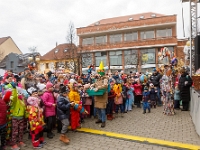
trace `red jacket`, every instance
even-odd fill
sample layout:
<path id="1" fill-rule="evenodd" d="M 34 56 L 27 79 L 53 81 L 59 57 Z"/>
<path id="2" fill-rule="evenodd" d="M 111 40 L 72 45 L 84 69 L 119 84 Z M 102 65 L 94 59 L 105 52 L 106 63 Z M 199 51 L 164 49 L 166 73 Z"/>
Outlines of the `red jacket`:
<path id="1" fill-rule="evenodd" d="M 0 100 L 0 125 L 3 125 L 7 123 L 7 118 L 6 120 L 7 112 L 7 106 L 5 101 L 1 99 Z"/>
<path id="2" fill-rule="evenodd" d="M 137 83 L 133 85 L 134 89 L 135 96 L 136 95 L 142 95 L 142 85 Z"/>

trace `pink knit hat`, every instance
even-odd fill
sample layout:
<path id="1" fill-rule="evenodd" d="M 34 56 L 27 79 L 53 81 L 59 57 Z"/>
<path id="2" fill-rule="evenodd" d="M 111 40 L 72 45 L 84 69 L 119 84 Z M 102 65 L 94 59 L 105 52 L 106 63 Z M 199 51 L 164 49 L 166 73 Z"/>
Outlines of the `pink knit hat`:
<path id="1" fill-rule="evenodd" d="M 52 87 L 53 87 L 53 84 L 51 82 L 47 82 L 46 87 L 47 90 Z"/>

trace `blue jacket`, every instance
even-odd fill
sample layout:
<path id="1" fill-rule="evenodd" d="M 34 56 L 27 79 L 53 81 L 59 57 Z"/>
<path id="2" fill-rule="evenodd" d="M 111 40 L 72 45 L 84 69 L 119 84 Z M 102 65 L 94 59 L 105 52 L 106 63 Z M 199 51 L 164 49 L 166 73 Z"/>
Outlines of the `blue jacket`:
<path id="1" fill-rule="evenodd" d="M 68 98 L 61 95 L 60 95 L 57 100 L 57 116 L 59 120 L 68 119 L 69 119 L 70 115 L 70 109 L 71 105 L 70 102 Z"/>
<path id="2" fill-rule="evenodd" d="M 149 91 L 147 92 L 143 92 L 143 97 L 142 101 L 144 102 L 148 102 L 149 99 L 150 101 L 150 92 Z"/>

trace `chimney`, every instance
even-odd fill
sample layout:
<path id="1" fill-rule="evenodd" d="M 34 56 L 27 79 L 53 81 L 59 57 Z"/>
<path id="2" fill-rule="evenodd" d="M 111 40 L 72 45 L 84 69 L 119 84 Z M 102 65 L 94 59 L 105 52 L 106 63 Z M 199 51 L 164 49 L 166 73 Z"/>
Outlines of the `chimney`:
<path id="1" fill-rule="evenodd" d="M 58 44 L 57 43 L 56 41 L 56 48 Z"/>

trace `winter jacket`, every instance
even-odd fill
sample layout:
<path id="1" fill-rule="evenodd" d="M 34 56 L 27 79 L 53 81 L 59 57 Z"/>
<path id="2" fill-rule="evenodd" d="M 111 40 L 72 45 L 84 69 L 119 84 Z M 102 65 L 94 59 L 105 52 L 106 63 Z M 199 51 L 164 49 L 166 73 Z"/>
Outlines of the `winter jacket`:
<path id="1" fill-rule="evenodd" d="M 0 99 L 0 126 L 6 124 L 7 122 L 6 115 L 7 117 L 7 108 L 8 108 L 5 101 L 2 99 Z"/>
<path id="2" fill-rule="evenodd" d="M 50 92 L 46 91 L 43 95 L 42 98 L 45 108 L 44 113 L 45 117 L 55 116 L 56 114 L 55 109 L 56 108 L 52 105 L 56 103 L 52 92 Z"/>
<path id="3" fill-rule="evenodd" d="M 156 101 L 157 95 L 157 93 L 155 89 L 153 88 L 151 88 L 149 92 L 150 92 L 150 100 L 152 101 Z"/>
<path id="4" fill-rule="evenodd" d="M 133 87 L 134 87 L 134 91 L 135 95 L 142 95 L 142 85 L 140 84 L 134 84 Z"/>
<path id="5" fill-rule="evenodd" d="M 147 92 L 143 92 L 143 96 L 142 101 L 144 102 L 148 102 L 150 99 L 150 92 L 149 91 Z"/>
<path id="6" fill-rule="evenodd" d="M 108 100 L 114 100 L 114 99 L 116 96 L 115 92 L 111 89 L 109 93 L 108 91 Z"/>
<path id="7" fill-rule="evenodd" d="M 156 87 L 159 87 L 160 85 L 160 80 L 162 77 L 162 75 L 158 73 L 154 74 L 153 73 L 150 77 L 150 82 L 154 84 L 153 85 Z"/>
<path id="8" fill-rule="evenodd" d="M 57 116 L 59 120 L 68 119 L 69 119 L 70 113 L 70 109 L 71 105 L 69 100 L 68 98 L 61 95 L 60 95 L 57 100 Z"/>
<path id="9" fill-rule="evenodd" d="M 190 101 L 190 88 L 192 85 L 192 80 L 190 76 L 189 77 L 188 73 L 183 73 L 179 79 L 179 83 L 178 85 L 180 92 L 180 97 L 182 101 L 186 101 L 186 102 Z M 187 80 L 187 84 L 185 84 L 186 82 Z"/>
<path id="10" fill-rule="evenodd" d="M 12 116 L 17 117 L 25 117 L 26 110 L 26 106 L 24 101 L 19 99 L 18 98 L 17 91 L 15 87 L 12 91 L 12 95 L 11 99 L 12 103 L 11 109 L 13 110 L 12 115 Z"/>

